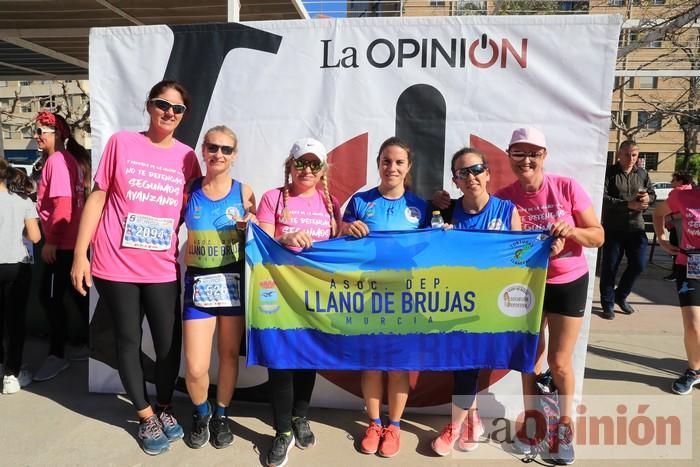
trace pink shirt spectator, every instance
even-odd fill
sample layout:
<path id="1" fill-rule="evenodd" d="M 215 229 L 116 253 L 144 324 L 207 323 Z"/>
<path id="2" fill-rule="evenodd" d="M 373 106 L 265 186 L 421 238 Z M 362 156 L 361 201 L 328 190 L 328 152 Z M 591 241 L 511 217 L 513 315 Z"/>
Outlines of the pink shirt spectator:
<path id="1" fill-rule="evenodd" d="M 331 232 L 331 220 L 325 205 L 323 191 L 317 190 L 315 195 L 310 197 L 290 196 L 287 201 L 287 208 L 289 215 L 289 219 L 283 219 L 283 194 L 281 189 L 277 188 L 266 192 L 261 198 L 256 216 L 260 222 L 275 225 L 275 239 L 286 233 L 291 233 L 302 230 L 306 231 L 314 241 L 326 240 L 330 238 Z M 340 225 L 339 212 L 339 204 L 335 198 L 331 196 L 337 225 Z"/>
<path id="2" fill-rule="evenodd" d="M 80 219 L 85 201 L 85 196 L 82 172 L 76 159 L 66 149 L 49 155 L 44 165 L 39 182 L 37 197 L 37 208 L 42 227 L 47 243 L 54 244 L 58 249 L 67 250 L 74 250 Z"/>
<path id="3" fill-rule="evenodd" d="M 190 147 L 176 140 L 170 148 L 155 147 L 142 133 L 118 132 L 110 138 L 105 148 L 95 176 L 95 184 L 107 193 L 106 203 L 92 243 L 92 272 L 96 277 L 113 281 L 141 283 L 162 283 L 176 280 L 177 231 L 182 219 L 184 185 L 191 179 L 201 175 L 197 157 Z"/>
<path id="4" fill-rule="evenodd" d="M 680 248 L 688 250 L 700 249 L 700 188 L 696 187 L 691 189 L 675 189 L 670 192 L 667 202 L 672 212 L 680 212 L 682 216 L 682 233 L 680 243 Z M 676 256 L 676 264 L 683 265 L 687 265 L 687 257 L 684 253 Z"/>
<path id="5" fill-rule="evenodd" d="M 496 196 L 510 200 L 515 203 L 522 220 L 523 230 L 547 230 L 555 221 L 561 220 L 575 226 L 573 212 L 582 212 L 592 205 L 590 197 L 575 180 L 557 175 L 544 174 L 544 179 L 541 188 L 536 192 L 529 193 L 524 191 L 518 181 L 496 192 Z M 568 283 L 581 277 L 589 270 L 584 255 L 582 246 L 575 242 L 567 240 L 561 253 L 550 260 L 547 277 L 547 283 L 558 284 Z"/>

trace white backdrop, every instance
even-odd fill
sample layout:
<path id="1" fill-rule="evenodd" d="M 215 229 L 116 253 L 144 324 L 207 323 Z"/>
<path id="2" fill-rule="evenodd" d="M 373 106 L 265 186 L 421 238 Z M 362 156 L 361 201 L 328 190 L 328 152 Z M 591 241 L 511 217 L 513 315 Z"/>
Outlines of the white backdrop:
<path id="1" fill-rule="evenodd" d="M 573 176 L 590 192 L 596 211 L 600 212 L 606 158 L 614 65 L 621 20 L 618 16 L 580 15 L 572 16 L 549 16 L 389 18 L 289 21 L 246 23 L 250 27 L 282 37 L 276 54 L 240 47 L 228 52 L 218 74 L 197 138 L 197 146 L 207 128 L 222 123 L 234 129 L 239 137 L 239 155 L 232 176 L 250 184 L 259 198 L 265 190 L 281 185 L 283 175 L 282 163 L 294 139 L 312 135 L 333 149 L 362 134 L 368 150 L 351 154 L 352 162 L 368 169 L 363 188 L 378 184 L 374 161 L 380 142 L 399 131 L 397 103 L 405 89 L 417 84 L 427 85 L 444 98 L 445 119 L 438 123 L 436 154 L 423 155 L 416 167 L 428 171 L 427 161 L 439 159 L 443 186 L 452 189 L 449 171 L 442 168 L 456 150 L 478 138 L 505 149 L 513 129 L 522 125 L 542 128 L 548 140 L 547 172 Z M 90 36 L 90 67 L 93 150 L 93 171 L 96 167 L 108 136 L 120 129 L 144 130 L 148 124 L 144 104 L 149 88 L 164 77 L 174 51 L 174 30 L 166 26 L 92 29 Z M 312 402 L 325 406 L 363 407 L 361 400 L 320 377 Z M 90 365 L 90 390 L 101 392 L 122 391 L 116 371 L 93 358 Z M 575 353 L 578 395 L 582 386 L 593 283 L 591 279 L 586 319 Z M 195 45 L 184 59 L 193 61 L 195 70 L 210 71 L 211 64 L 199 64 L 191 51 L 208 49 L 219 40 L 220 29 L 212 25 L 207 40 Z M 520 376 L 511 374 L 487 389 L 490 394 L 519 394 Z M 265 380 L 264 368 L 242 369 L 239 387 L 253 386 Z M 437 42 L 449 54 L 454 43 L 456 59 L 453 66 L 432 45 Z M 587 251 L 590 269 L 594 271 L 595 251 Z M 206 96 L 195 94 L 193 98 L 206 103 Z M 420 121 L 420 104 L 413 117 Z M 477 67 L 493 58 L 493 65 Z M 506 51 L 506 41 L 516 53 Z M 472 57 L 468 51 L 476 40 Z M 153 355 L 147 343 L 143 349 Z M 481 410 L 489 411 L 487 401 Z"/>

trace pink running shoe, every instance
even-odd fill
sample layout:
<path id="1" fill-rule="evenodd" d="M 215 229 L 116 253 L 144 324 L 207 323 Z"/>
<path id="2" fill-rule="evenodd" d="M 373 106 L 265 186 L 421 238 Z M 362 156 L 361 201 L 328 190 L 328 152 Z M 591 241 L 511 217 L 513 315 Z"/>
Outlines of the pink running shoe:
<path id="1" fill-rule="evenodd" d="M 468 452 L 476 450 L 479 446 L 479 440 L 485 431 L 482 423 L 477 411 L 470 411 L 470 413 L 465 420 L 462 426 L 462 432 L 457 443 L 457 446 L 459 450 Z"/>
<path id="2" fill-rule="evenodd" d="M 448 423 L 442 431 L 439 436 L 432 441 L 431 446 L 435 453 L 441 456 L 446 456 L 450 454 L 453 448 L 454 443 L 460 435 L 459 429 L 459 425 L 454 423 Z"/>
<path id="3" fill-rule="evenodd" d="M 378 425 L 372 421 L 371 421 L 365 433 L 364 437 L 361 442 L 360 449 L 362 453 L 369 454 L 374 454 L 377 452 L 381 438 L 383 429 L 381 425 Z"/>

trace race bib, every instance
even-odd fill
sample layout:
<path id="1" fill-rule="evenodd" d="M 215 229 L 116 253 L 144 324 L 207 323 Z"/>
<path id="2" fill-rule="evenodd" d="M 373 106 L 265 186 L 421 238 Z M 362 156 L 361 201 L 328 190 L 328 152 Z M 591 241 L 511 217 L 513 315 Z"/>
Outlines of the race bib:
<path id="1" fill-rule="evenodd" d="M 121 246 L 125 247 L 149 250 L 165 250 L 170 249 L 173 232 L 173 221 L 169 218 L 159 218 L 146 215 L 129 213 L 127 217 Z"/>
<path id="2" fill-rule="evenodd" d="M 204 308 L 240 306 L 240 297 L 239 292 L 240 278 L 240 274 L 236 273 L 221 273 L 217 274 L 194 276 L 193 293 L 193 301 L 196 306 Z"/>
<path id="3" fill-rule="evenodd" d="M 687 273 L 686 275 L 688 279 L 700 279 L 700 254 L 689 254 L 687 264 Z"/>

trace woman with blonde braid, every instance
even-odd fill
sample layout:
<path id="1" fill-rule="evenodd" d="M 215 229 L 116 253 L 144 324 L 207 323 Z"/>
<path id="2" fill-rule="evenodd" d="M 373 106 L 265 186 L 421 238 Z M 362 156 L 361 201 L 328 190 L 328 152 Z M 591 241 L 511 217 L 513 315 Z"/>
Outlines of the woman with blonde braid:
<path id="1" fill-rule="evenodd" d="M 337 236 L 339 220 L 339 206 L 337 200 L 329 195 L 327 176 L 326 149 L 320 142 L 311 138 L 304 138 L 294 143 L 285 162 L 285 180 L 283 186 L 266 192 L 261 199 L 257 212 L 260 227 L 281 244 L 294 251 L 299 251 L 311 247 L 314 241 L 325 240 Z M 270 467 L 283 466 L 287 461 L 288 453 L 294 443 L 302 450 L 315 445 L 315 438 L 307 419 L 308 408 L 315 382 L 316 370 L 275 369 L 268 368 L 270 391 L 276 435 L 265 462 Z"/>

